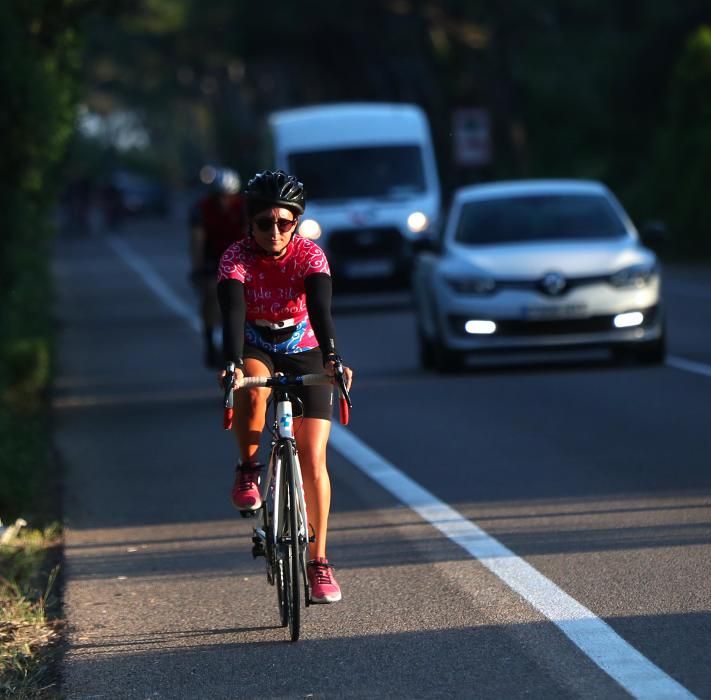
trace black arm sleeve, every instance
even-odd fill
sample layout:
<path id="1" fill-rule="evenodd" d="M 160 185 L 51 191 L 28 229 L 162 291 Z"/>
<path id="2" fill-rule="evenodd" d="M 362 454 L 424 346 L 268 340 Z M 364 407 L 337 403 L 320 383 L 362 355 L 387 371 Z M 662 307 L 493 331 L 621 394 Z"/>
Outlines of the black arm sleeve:
<path id="1" fill-rule="evenodd" d="M 307 276 L 304 281 L 306 296 L 306 304 L 310 322 L 319 345 L 325 362 L 329 353 L 336 353 L 335 329 L 331 314 L 332 281 L 329 275 L 322 273 L 317 273 Z"/>
<path id="2" fill-rule="evenodd" d="M 234 362 L 236 366 L 241 368 L 243 364 L 244 336 L 246 313 L 246 306 L 243 283 L 236 280 L 221 280 L 217 287 L 218 298 L 223 320 L 223 350 L 225 362 Z"/>

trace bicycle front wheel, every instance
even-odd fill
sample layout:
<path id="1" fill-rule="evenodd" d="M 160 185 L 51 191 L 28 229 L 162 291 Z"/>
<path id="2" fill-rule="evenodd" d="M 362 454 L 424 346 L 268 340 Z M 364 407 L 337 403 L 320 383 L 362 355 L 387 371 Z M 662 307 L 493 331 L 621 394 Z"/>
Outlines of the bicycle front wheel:
<path id="1" fill-rule="evenodd" d="M 285 566 L 279 551 L 279 547 L 275 548 L 272 538 L 273 529 L 279 526 L 274 516 L 273 505 L 273 499 L 270 497 L 263 507 L 264 519 L 265 545 L 267 564 L 267 576 L 268 582 L 276 587 L 279 616 L 282 628 L 288 626 L 288 613 L 286 595 L 286 588 L 283 570 Z"/>
<path id="2" fill-rule="evenodd" d="M 288 624 L 288 615 L 286 595 L 286 589 L 283 572 L 284 566 L 281 543 L 283 518 L 282 514 L 283 488 L 281 475 L 283 470 L 281 464 L 280 451 L 278 446 L 273 448 L 269 461 L 268 478 L 269 482 L 267 486 L 263 511 L 268 582 L 276 588 L 279 615 L 281 626 L 285 628 Z"/>
<path id="3" fill-rule="evenodd" d="M 298 524 L 298 501 L 296 492 L 295 471 L 293 448 L 289 445 L 282 450 L 282 470 L 283 488 L 282 535 L 281 560 L 283 564 L 282 571 L 285 585 L 287 614 L 291 641 L 297 641 L 300 634 L 300 544 Z"/>

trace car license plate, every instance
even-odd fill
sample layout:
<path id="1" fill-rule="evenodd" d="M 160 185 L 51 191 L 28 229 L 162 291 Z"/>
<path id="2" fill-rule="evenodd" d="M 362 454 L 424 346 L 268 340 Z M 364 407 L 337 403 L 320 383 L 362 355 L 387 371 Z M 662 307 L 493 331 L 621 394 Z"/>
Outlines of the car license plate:
<path id="1" fill-rule="evenodd" d="M 522 315 L 525 320 L 535 321 L 540 320 L 558 320 L 575 319 L 585 317 L 587 309 L 586 304 L 565 304 L 567 305 L 547 306 L 524 307 L 522 311 Z"/>
<path id="2" fill-rule="evenodd" d="M 391 275 L 394 271 L 393 261 L 388 260 L 366 260 L 368 261 L 351 262 L 346 265 L 345 270 L 349 277 L 381 277 Z"/>

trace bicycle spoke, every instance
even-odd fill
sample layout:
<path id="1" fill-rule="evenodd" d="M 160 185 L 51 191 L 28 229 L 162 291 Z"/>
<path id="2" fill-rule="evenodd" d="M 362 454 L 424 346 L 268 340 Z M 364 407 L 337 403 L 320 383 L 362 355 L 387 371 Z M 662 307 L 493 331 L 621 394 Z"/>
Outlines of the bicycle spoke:
<path id="1" fill-rule="evenodd" d="M 291 641 L 297 641 L 300 633 L 300 598 L 299 563 L 300 559 L 298 521 L 298 505 L 294 475 L 295 466 L 290 446 L 286 446 L 282 455 L 285 480 L 285 493 L 289 495 L 285 499 L 288 504 L 286 515 L 286 528 L 289 532 L 288 545 L 285 549 L 288 553 L 285 563 L 285 574 L 288 569 L 287 581 L 287 596 L 289 603 L 289 624 Z"/>

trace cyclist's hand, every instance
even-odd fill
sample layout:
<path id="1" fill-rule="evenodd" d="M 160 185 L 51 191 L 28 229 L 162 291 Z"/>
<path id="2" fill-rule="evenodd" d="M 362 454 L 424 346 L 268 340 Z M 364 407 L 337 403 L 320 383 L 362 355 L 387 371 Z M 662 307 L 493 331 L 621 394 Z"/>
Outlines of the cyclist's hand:
<path id="1" fill-rule="evenodd" d="M 352 381 L 353 374 L 352 369 L 342 364 L 343 373 L 346 390 L 350 392 Z M 326 374 L 330 376 L 335 378 L 336 361 L 332 359 L 329 359 L 326 364 L 325 368 Z"/>
<path id="2" fill-rule="evenodd" d="M 234 374 L 232 389 L 237 388 L 238 383 L 244 378 L 244 374 L 242 369 L 236 367 Z M 225 388 L 224 383 L 227 372 L 224 369 L 219 372 L 218 377 L 218 386 L 223 389 Z"/>

